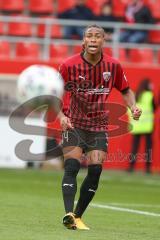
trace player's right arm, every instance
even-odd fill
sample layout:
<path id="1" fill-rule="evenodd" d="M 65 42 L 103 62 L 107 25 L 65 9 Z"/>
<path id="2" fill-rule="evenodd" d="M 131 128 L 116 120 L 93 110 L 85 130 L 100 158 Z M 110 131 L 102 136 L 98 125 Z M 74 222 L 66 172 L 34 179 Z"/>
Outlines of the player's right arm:
<path id="1" fill-rule="evenodd" d="M 70 120 L 67 116 L 66 117 L 62 111 L 58 114 L 59 121 L 60 119 L 60 124 L 62 128 L 63 131 L 65 131 L 70 128 L 74 128 L 73 127 Z"/>
<path id="2" fill-rule="evenodd" d="M 71 123 L 70 119 L 66 116 L 65 115 L 61 110 L 58 115 L 58 116 L 60 123 L 61 126 L 63 131 L 65 131 L 69 128 L 73 128 Z M 64 63 L 59 67 L 59 71 L 65 83 L 67 82 L 68 78 L 68 73 L 66 65 Z"/>

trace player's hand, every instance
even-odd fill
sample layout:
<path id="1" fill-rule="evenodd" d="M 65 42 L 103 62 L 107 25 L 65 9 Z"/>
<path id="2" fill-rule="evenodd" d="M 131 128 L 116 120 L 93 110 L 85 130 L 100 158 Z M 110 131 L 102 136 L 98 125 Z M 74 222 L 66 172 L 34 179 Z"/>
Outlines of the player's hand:
<path id="1" fill-rule="evenodd" d="M 69 118 L 64 115 L 60 117 L 60 124 L 62 128 L 63 131 L 65 131 L 70 128 L 74 128 L 73 127 Z"/>
<path id="2" fill-rule="evenodd" d="M 134 120 L 139 120 L 140 117 L 142 113 L 142 110 L 139 108 L 135 106 L 131 108 L 131 110 L 132 116 Z"/>

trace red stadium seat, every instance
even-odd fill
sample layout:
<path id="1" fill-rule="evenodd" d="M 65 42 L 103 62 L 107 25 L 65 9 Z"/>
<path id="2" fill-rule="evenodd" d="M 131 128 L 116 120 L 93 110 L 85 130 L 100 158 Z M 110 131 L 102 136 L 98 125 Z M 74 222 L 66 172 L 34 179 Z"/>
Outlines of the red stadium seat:
<path id="1" fill-rule="evenodd" d="M 24 9 L 24 0 L 3 0 L 1 4 L 1 8 L 3 11 L 14 12 L 22 12 Z"/>
<path id="2" fill-rule="evenodd" d="M 156 18 L 160 18 L 160 0 L 145 0 L 145 2 L 150 8 L 154 17 Z"/>
<path id="3" fill-rule="evenodd" d="M 50 50 L 50 58 L 52 61 L 60 63 L 64 61 L 64 59 L 68 57 L 69 53 L 69 50 L 67 45 L 63 45 L 59 44 L 61 45 L 51 45 Z"/>
<path id="4" fill-rule="evenodd" d="M 48 14 L 53 13 L 53 1 L 51 0 L 29 0 L 29 8 L 30 12 L 40 14 Z"/>
<path id="5" fill-rule="evenodd" d="M 157 30 L 151 30 L 149 33 L 149 42 L 157 44 L 160 43 L 160 30 L 156 31 Z M 160 23 L 157 24 L 160 26 Z"/>
<path id="6" fill-rule="evenodd" d="M 127 56 L 126 49 L 124 49 L 120 48 L 119 51 L 119 55 L 118 60 L 121 62 L 128 62 L 128 57 Z"/>
<path id="7" fill-rule="evenodd" d="M 130 60 L 131 62 L 136 63 L 148 64 L 152 64 L 154 60 L 154 55 L 152 49 L 131 49 L 129 54 Z"/>
<path id="8" fill-rule="evenodd" d="M 78 46 L 73 46 L 73 54 L 77 54 L 81 52 L 82 50 L 82 46 L 80 45 L 76 45 Z"/>
<path id="9" fill-rule="evenodd" d="M 106 0 L 92 0 L 94 1 L 87 0 L 86 5 L 91 9 L 93 9 L 91 10 L 95 13 L 93 14 L 99 15 L 101 12 L 101 8 L 103 4 L 107 2 Z M 109 3 L 109 0 L 108 1 Z"/>
<path id="10" fill-rule="evenodd" d="M 124 17 L 124 15 L 126 4 L 130 1 L 126 0 L 122 0 L 116 1 L 118 0 L 113 0 L 113 14 L 116 16 L 120 17 Z"/>
<path id="11" fill-rule="evenodd" d="M 114 55 L 113 54 L 113 49 L 108 47 L 105 47 L 104 49 L 104 53 L 105 53 L 110 56 Z"/>
<path id="12" fill-rule="evenodd" d="M 2 22 L 0 22 L 0 35 L 3 35 L 4 33 L 4 23 Z"/>
<path id="13" fill-rule="evenodd" d="M 40 47 L 39 45 L 35 43 L 25 42 L 20 42 L 16 44 L 16 57 L 23 58 L 26 60 L 26 59 L 33 60 L 37 60 L 39 59 Z"/>
<path id="14" fill-rule="evenodd" d="M 58 25 L 52 25 L 51 28 L 51 37 L 54 38 L 61 38 L 62 36 L 62 28 Z M 40 37 L 44 37 L 45 35 L 46 28 L 44 24 L 40 24 L 38 27 L 38 36 Z"/>
<path id="15" fill-rule="evenodd" d="M 122 62 L 127 62 L 128 61 L 126 51 L 126 49 L 124 49 L 120 48 L 118 51 L 118 56 L 116 57 L 115 58 Z M 104 52 L 108 55 L 112 57 L 114 57 L 114 53 L 112 48 L 106 47 L 104 48 Z"/>
<path id="16" fill-rule="evenodd" d="M 17 22 L 19 21 L 16 21 L 8 23 L 8 35 L 17 36 L 31 36 L 32 34 L 32 24 L 29 22 L 27 22 L 27 17 L 23 16 L 21 17 L 21 21 Z M 24 23 L 23 21 L 24 19 Z"/>
<path id="17" fill-rule="evenodd" d="M 62 34 L 63 35 L 61 26 L 57 24 L 55 24 L 51 26 L 51 37 L 54 38 L 62 38 Z M 45 36 L 46 26 L 45 24 L 39 24 L 37 27 L 37 34 L 39 37 L 43 37 Z M 48 18 L 49 20 L 48 16 L 46 19 Z"/>
<path id="18" fill-rule="evenodd" d="M 157 53 L 158 63 L 159 65 L 160 63 L 160 49 Z"/>
<path id="19" fill-rule="evenodd" d="M 0 41 L 0 59 L 9 58 L 10 56 L 11 48 L 9 42 L 5 41 Z"/>
<path id="20" fill-rule="evenodd" d="M 75 0 L 58 0 L 57 3 L 57 12 L 60 13 L 61 13 L 67 10 L 68 9 L 69 9 L 75 5 Z"/>

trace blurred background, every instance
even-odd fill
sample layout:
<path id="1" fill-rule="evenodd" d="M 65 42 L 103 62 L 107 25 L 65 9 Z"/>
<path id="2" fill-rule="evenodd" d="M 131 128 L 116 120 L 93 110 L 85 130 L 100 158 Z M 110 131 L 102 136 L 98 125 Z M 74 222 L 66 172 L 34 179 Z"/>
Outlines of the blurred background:
<path id="1" fill-rule="evenodd" d="M 109 139 L 109 154 L 104 164 L 104 168 L 111 169 L 134 170 L 130 167 L 131 157 L 132 153 L 137 154 L 137 160 L 134 169 L 139 170 L 146 170 L 145 165 L 147 149 L 146 149 L 145 136 L 149 134 L 152 142 L 149 146 L 150 164 L 148 173 L 153 172 L 160 172 L 160 83 L 160 0 L 147 0 L 143 1 L 129 0 L 113 0 L 111 1 L 99 0 L 16 0 L 0 0 L 0 118 L 1 140 L 2 144 L 0 150 L 0 167 L 18 167 L 23 168 L 31 166 L 34 167 L 47 167 L 46 162 L 34 163 L 29 159 L 25 161 L 19 160 L 15 155 L 15 143 L 25 139 L 29 136 L 14 132 L 8 125 L 8 118 L 14 109 L 18 106 L 16 88 L 16 82 L 19 75 L 25 68 L 33 64 L 44 64 L 49 65 L 57 69 L 59 65 L 68 57 L 81 51 L 81 43 L 83 28 L 89 24 L 95 23 L 101 25 L 106 30 L 104 51 L 109 55 L 119 59 L 125 71 L 131 87 L 136 93 L 142 80 L 149 79 L 151 87 L 144 90 L 152 92 L 151 102 L 153 103 L 153 107 L 145 111 L 152 111 L 153 117 L 148 119 L 153 123 L 147 129 L 141 132 L 136 132 L 137 135 L 142 135 L 142 139 L 138 144 L 136 151 L 131 144 L 135 144 L 132 140 L 133 134 L 129 133 Z M 32 150 L 38 153 L 39 151 L 44 153 L 39 160 L 46 160 L 48 156 L 52 156 L 52 150 L 49 154 L 47 151 L 52 148 L 55 142 L 52 138 L 52 128 L 59 128 L 59 122 L 53 122 L 44 127 L 45 137 L 32 136 L 35 142 Z M 109 101 L 123 104 L 121 96 L 117 91 L 113 90 Z M 35 113 L 30 120 L 30 124 L 42 124 L 41 113 Z M 16 116 L 19 118 L 25 114 L 26 108 Z M 140 104 L 142 107 L 152 104 L 144 102 Z M 48 111 L 48 119 L 52 118 L 52 112 Z"/>

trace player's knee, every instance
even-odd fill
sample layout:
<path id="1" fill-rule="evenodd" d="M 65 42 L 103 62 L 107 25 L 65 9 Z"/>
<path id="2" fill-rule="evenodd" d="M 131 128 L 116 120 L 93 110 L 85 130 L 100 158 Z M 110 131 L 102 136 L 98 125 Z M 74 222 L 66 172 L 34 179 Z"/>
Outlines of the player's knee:
<path id="1" fill-rule="evenodd" d="M 68 146 L 68 147 L 63 148 L 63 154 L 65 161 L 68 159 L 72 159 L 72 158 L 77 160 L 81 160 L 80 159 L 82 155 L 82 149 L 79 147 L 72 146 Z"/>
<path id="2" fill-rule="evenodd" d="M 66 159 L 64 164 L 65 174 L 69 176 L 77 176 L 78 173 L 80 168 L 80 163 L 77 159 L 71 158 L 70 159 Z"/>
<path id="3" fill-rule="evenodd" d="M 99 180 L 102 170 L 102 165 L 100 164 L 92 164 L 94 165 L 89 165 L 88 168 L 88 176 L 90 179 L 91 184 L 93 185 L 92 187 L 96 190 L 98 187 Z"/>
<path id="4" fill-rule="evenodd" d="M 88 156 L 88 163 L 91 165 L 97 165 L 101 164 L 105 161 L 106 157 L 106 153 L 101 151 L 95 150 Z"/>

